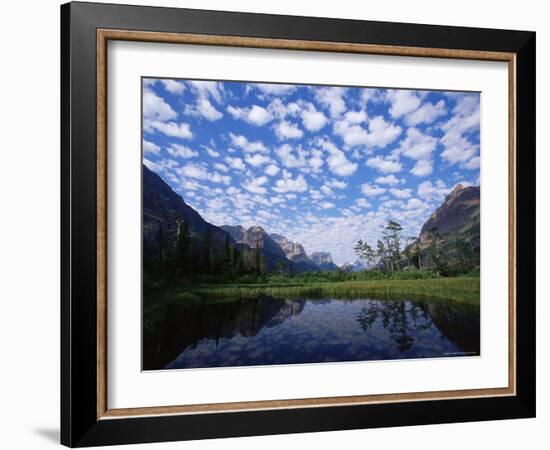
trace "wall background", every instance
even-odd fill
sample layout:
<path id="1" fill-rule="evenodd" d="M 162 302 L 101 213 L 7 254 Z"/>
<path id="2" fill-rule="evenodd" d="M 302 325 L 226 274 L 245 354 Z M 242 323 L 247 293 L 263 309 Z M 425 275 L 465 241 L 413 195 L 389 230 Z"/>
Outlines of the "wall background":
<path id="1" fill-rule="evenodd" d="M 0 312 L 0 416 L 2 420 L 1 447 L 39 449 L 56 446 L 58 441 L 59 402 L 59 71 L 59 0 L 34 1 L 8 2 L 3 5 L 0 28 L 2 63 L 0 75 L 0 190 L 2 213 L 0 224 L 1 307 Z M 544 195 L 550 188 L 550 181 L 545 172 L 550 168 L 549 139 L 543 126 L 549 119 L 546 104 L 550 99 L 547 81 L 550 77 L 549 63 L 550 33 L 547 22 L 548 14 L 543 2 L 525 0 L 520 3 L 504 0 L 498 3 L 469 0 L 453 3 L 433 0 L 369 2 L 358 2 L 351 0 L 303 2 L 284 0 L 263 3 L 251 0 L 181 0 L 145 1 L 133 0 L 127 3 L 226 10 L 469 26 L 532 30 L 537 32 L 537 162 L 538 218 L 537 270 L 538 286 L 538 419 L 309 434 L 134 446 L 138 448 L 172 449 L 177 448 L 204 450 L 223 447 L 228 449 L 323 448 L 376 448 L 447 449 L 481 448 L 516 449 L 527 445 L 536 449 L 548 445 L 548 427 L 550 423 L 550 389 L 544 381 L 549 375 L 549 353 L 545 346 L 550 340 L 550 331 L 541 320 L 549 314 L 549 289 L 540 282 L 549 266 L 547 255 L 550 241 L 544 227 L 550 216 L 544 209 L 548 203 Z"/>

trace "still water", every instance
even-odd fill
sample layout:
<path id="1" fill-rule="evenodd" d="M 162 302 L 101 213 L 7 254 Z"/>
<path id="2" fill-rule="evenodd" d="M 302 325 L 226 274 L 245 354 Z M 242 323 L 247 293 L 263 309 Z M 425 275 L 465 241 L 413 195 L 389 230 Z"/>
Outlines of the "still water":
<path id="1" fill-rule="evenodd" d="M 154 330 L 144 333 L 143 370 L 306 363 L 404 359 L 480 355 L 480 331 L 479 308 L 439 300 L 431 301 L 360 299 L 351 300 L 329 299 L 310 300 L 280 299 L 265 296 L 252 300 L 243 300 L 171 309 Z"/>

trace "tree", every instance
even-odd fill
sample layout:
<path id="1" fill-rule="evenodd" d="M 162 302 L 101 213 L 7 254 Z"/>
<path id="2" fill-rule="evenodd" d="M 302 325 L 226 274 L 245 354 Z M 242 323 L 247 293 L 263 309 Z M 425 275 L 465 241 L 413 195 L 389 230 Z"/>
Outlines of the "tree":
<path id="1" fill-rule="evenodd" d="M 203 235 L 202 248 L 202 266 L 203 272 L 207 273 L 211 273 L 211 260 L 212 254 L 211 256 L 212 233 L 210 229 L 207 229 Z"/>
<path id="2" fill-rule="evenodd" d="M 255 237 L 254 246 L 254 265 L 255 271 L 257 274 L 261 274 L 262 266 L 261 256 L 260 239 L 260 233 L 256 233 Z"/>
<path id="3" fill-rule="evenodd" d="M 189 252 L 189 226 L 187 222 L 179 219 L 177 221 L 177 234 L 176 241 L 175 256 L 176 270 L 182 272 L 186 272 L 188 268 Z"/>
<path id="4" fill-rule="evenodd" d="M 412 261 L 413 257 L 413 247 L 416 240 L 416 238 L 410 235 L 407 239 L 405 248 L 404 252 L 407 260 L 407 267 L 410 268 L 415 263 Z"/>
<path id="5" fill-rule="evenodd" d="M 383 235 L 388 250 L 390 261 L 390 266 L 392 273 L 400 270 L 401 242 L 401 233 L 403 228 L 397 221 L 389 220 L 385 228 Z"/>
<path id="6" fill-rule="evenodd" d="M 384 244 L 384 242 L 379 239 L 378 241 L 377 239 L 377 244 L 376 257 L 378 258 L 378 262 L 379 268 L 384 270 L 387 271 L 389 267 L 387 259 L 387 253 L 386 248 Z"/>
<path id="7" fill-rule="evenodd" d="M 159 262 L 162 267 L 164 265 L 165 257 L 165 252 L 167 244 L 167 240 L 165 231 L 164 230 L 163 222 L 159 222 L 156 234 L 155 235 L 155 239 L 157 243 L 159 251 Z"/>
<path id="8" fill-rule="evenodd" d="M 222 268 L 223 266 L 223 271 L 226 275 L 232 271 L 234 265 L 233 262 L 233 253 L 232 248 L 230 244 L 230 239 L 229 234 L 226 234 L 224 244 L 223 257 Z"/>
<path id="9" fill-rule="evenodd" d="M 416 239 L 414 243 L 414 257 L 417 262 L 417 266 L 419 270 L 422 270 L 422 261 L 420 244 L 420 240 Z"/>
<path id="10" fill-rule="evenodd" d="M 362 261 L 368 265 L 375 263 L 376 256 L 374 251 L 370 245 L 365 241 L 359 240 L 355 246 L 354 250 L 357 255 Z"/>
<path id="11" fill-rule="evenodd" d="M 440 246 L 441 242 L 440 237 L 438 233 L 435 228 L 431 228 L 429 231 L 431 237 L 429 246 L 428 251 L 429 257 L 434 271 L 439 273 L 441 269 L 440 265 L 441 261 L 441 250 Z"/>

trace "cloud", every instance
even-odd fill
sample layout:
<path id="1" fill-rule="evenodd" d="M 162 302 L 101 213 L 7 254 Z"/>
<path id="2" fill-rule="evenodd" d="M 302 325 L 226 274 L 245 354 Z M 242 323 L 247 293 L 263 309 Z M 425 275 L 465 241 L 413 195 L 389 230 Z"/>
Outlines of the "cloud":
<path id="1" fill-rule="evenodd" d="M 355 203 L 356 205 L 361 208 L 368 208 L 372 207 L 371 203 L 369 203 L 366 199 L 362 198 L 360 198 L 355 201 Z"/>
<path id="2" fill-rule="evenodd" d="M 392 174 L 385 176 L 381 176 L 377 178 L 376 178 L 375 182 L 379 184 L 397 185 L 402 181 L 396 177 Z"/>
<path id="3" fill-rule="evenodd" d="M 216 151 L 209 147 L 204 147 L 209 156 L 213 158 L 218 158 L 222 155 L 220 153 Z"/>
<path id="4" fill-rule="evenodd" d="M 382 194 L 386 192 L 386 189 L 378 186 L 367 183 L 361 185 L 361 191 L 364 195 L 369 196 L 377 196 Z"/>
<path id="5" fill-rule="evenodd" d="M 277 148 L 275 152 L 279 158 L 283 166 L 287 168 L 300 168 L 306 166 L 305 153 L 299 148 L 295 150 L 288 144 L 284 144 L 278 148 Z"/>
<path id="6" fill-rule="evenodd" d="M 375 169 L 382 173 L 396 173 L 402 171 L 402 164 L 398 161 L 387 159 L 377 156 L 378 157 L 369 158 L 366 164 L 370 167 Z"/>
<path id="7" fill-rule="evenodd" d="M 188 84 L 198 97 L 205 98 L 211 97 L 216 103 L 221 103 L 222 99 L 223 87 L 223 83 L 212 81 L 192 80 L 185 82 Z"/>
<path id="8" fill-rule="evenodd" d="M 245 158 L 245 162 L 254 167 L 258 167 L 266 164 L 270 162 L 272 159 L 268 157 L 261 154 L 254 154 L 252 155 L 246 155 Z"/>
<path id="9" fill-rule="evenodd" d="M 459 163 L 461 167 L 465 167 L 469 160 L 476 157 L 479 145 L 470 141 L 466 134 L 479 129 L 480 119 L 479 94 L 463 95 L 459 97 L 452 111 L 453 115 L 448 121 L 441 125 L 441 128 L 445 133 L 441 140 L 444 147 L 441 157 L 451 165 Z"/>
<path id="10" fill-rule="evenodd" d="M 396 119 L 414 111 L 420 106 L 421 100 L 415 91 L 401 89 L 393 90 L 387 90 L 386 97 L 391 104 L 389 111 L 392 118 Z"/>
<path id="11" fill-rule="evenodd" d="M 327 210 L 325 209 L 331 209 L 335 207 L 335 204 L 331 202 L 325 201 L 320 204 L 321 209 Z"/>
<path id="12" fill-rule="evenodd" d="M 326 183 L 327 185 L 336 189 L 342 190 L 348 187 L 348 183 L 345 182 L 340 180 L 331 180 Z"/>
<path id="13" fill-rule="evenodd" d="M 240 148 L 246 152 L 251 153 L 266 153 L 269 151 L 262 142 L 258 141 L 250 142 L 245 136 L 241 135 L 236 135 L 232 133 L 229 133 L 230 138 L 232 144 Z"/>
<path id="14" fill-rule="evenodd" d="M 339 149 L 331 142 L 322 138 L 321 140 L 318 140 L 318 145 L 325 149 L 329 154 L 327 159 L 327 163 L 331 172 L 337 175 L 342 176 L 348 176 L 353 174 L 357 169 L 357 164 L 349 161 L 346 157 L 343 151 Z"/>
<path id="15" fill-rule="evenodd" d="M 246 167 L 242 159 L 237 157 L 229 157 L 229 156 L 225 158 L 225 162 L 233 169 L 240 171 L 245 171 Z"/>
<path id="16" fill-rule="evenodd" d="M 430 135 L 424 134 L 416 128 L 409 128 L 406 134 L 406 138 L 401 141 L 399 149 L 399 153 L 407 157 L 415 160 L 430 159 L 432 152 L 437 147 L 437 139 Z"/>
<path id="17" fill-rule="evenodd" d="M 405 207 L 406 209 L 411 210 L 415 210 L 427 208 L 427 205 L 420 200 L 416 198 L 413 198 L 409 199 Z"/>
<path id="18" fill-rule="evenodd" d="M 143 151 L 144 153 L 157 154 L 160 152 L 161 148 L 157 145 L 151 142 L 144 139 L 143 140 Z"/>
<path id="19" fill-rule="evenodd" d="M 229 185 L 231 181 L 230 177 L 226 175 L 221 175 L 216 172 L 209 172 L 205 167 L 195 164 L 190 163 L 178 169 L 178 173 L 182 176 L 199 180 L 206 180 L 215 183 L 221 183 L 227 185 Z"/>
<path id="20" fill-rule="evenodd" d="M 463 165 L 464 168 L 472 170 L 474 169 L 478 169 L 480 166 L 480 157 L 472 157 L 468 162 Z"/>
<path id="21" fill-rule="evenodd" d="M 255 85 L 262 93 L 270 95 L 283 96 L 287 95 L 295 91 L 296 87 L 295 85 L 277 84 L 269 84 L 259 83 Z"/>
<path id="22" fill-rule="evenodd" d="M 191 132 L 190 125 L 186 123 L 166 122 L 157 121 L 153 120 L 154 121 L 148 121 L 144 123 L 144 127 L 145 131 L 149 132 L 154 130 L 171 137 L 175 137 L 183 139 L 190 139 L 193 137 L 193 133 Z"/>
<path id="23" fill-rule="evenodd" d="M 164 88 L 164 89 L 173 94 L 180 94 L 184 92 L 185 88 L 184 82 L 167 79 L 163 79 L 161 80 L 160 80 Z"/>
<path id="24" fill-rule="evenodd" d="M 432 181 L 426 181 L 419 184 L 417 190 L 417 195 L 427 201 L 435 201 L 439 202 L 443 200 L 447 194 L 451 191 L 451 188 L 447 187 L 445 183 L 441 180 L 437 180 L 434 184 Z"/>
<path id="25" fill-rule="evenodd" d="M 389 190 L 391 194 L 395 196 L 396 198 L 403 199 L 411 197 L 411 189 L 404 189 L 392 188 Z"/>
<path id="26" fill-rule="evenodd" d="M 334 132 L 341 137 L 346 145 L 352 146 L 363 145 L 369 147 L 384 147 L 395 141 L 402 131 L 401 127 L 393 123 L 388 122 L 381 116 L 376 116 L 367 122 L 368 130 L 345 119 L 338 121 L 334 124 Z"/>
<path id="27" fill-rule="evenodd" d="M 301 117 L 303 125 L 308 131 L 318 131 L 326 125 L 328 121 L 327 117 L 320 111 L 318 111 L 312 103 L 308 103 L 306 107 L 301 111 Z"/>
<path id="28" fill-rule="evenodd" d="M 293 179 L 290 173 L 285 170 L 283 172 L 283 178 L 276 181 L 275 187 L 271 188 L 276 192 L 280 193 L 295 192 L 302 192 L 307 191 L 308 185 L 305 179 L 301 173 L 297 178 Z"/>
<path id="29" fill-rule="evenodd" d="M 229 171 L 229 169 L 225 164 L 219 163 L 214 163 L 213 167 L 217 170 L 222 171 L 220 172 L 225 172 L 225 173 Z"/>
<path id="30" fill-rule="evenodd" d="M 268 180 L 268 178 L 264 176 L 260 176 L 260 177 L 249 180 L 245 183 L 243 184 L 243 188 L 252 193 L 260 194 L 264 194 L 267 193 L 267 189 L 263 186 Z"/>
<path id="31" fill-rule="evenodd" d="M 440 100 L 434 105 L 433 103 L 427 102 L 423 104 L 417 109 L 406 116 L 405 119 L 406 124 L 410 126 L 414 126 L 422 124 L 429 124 L 433 123 L 436 119 L 447 114 L 446 106 L 444 100 Z"/>
<path id="32" fill-rule="evenodd" d="M 327 87 L 325 88 L 316 88 L 315 93 L 315 98 L 318 103 L 322 106 L 329 110 L 330 114 L 333 118 L 341 115 L 346 109 L 346 104 L 344 98 L 345 92 L 346 94 L 346 89 L 341 87 Z"/>
<path id="33" fill-rule="evenodd" d="M 367 115 L 365 111 L 364 110 L 361 110 L 357 111 L 348 111 L 344 116 L 344 120 L 345 120 L 351 124 L 359 124 L 366 121 L 367 119 Z"/>
<path id="34" fill-rule="evenodd" d="M 276 125 L 274 127 L 275 132 L 279 140 L 293 139 L 297 139 L 303 137 L 303 132 L 298 126 L 287 121 L 283 120 Z"/>
<path id="35" fill-rule="evenodd" d="M 412 171 L 410 172 L 419 177 L 422 177 L 427 176 L 433 173 L 433 164 L 431 160 L 419 160 L 411 170 Z"/>
<path id="36" fill-rule="evenodd" d="M 273 115 L 266 109 L 258 105 L 253 105 L 249 108 L 245 108 L 235 107 L 230 105 L 226 109 L 229 114 L 235 119 L 243 120 L 255 126 L 262 126 L 268 123 L 273 119 Z"/>
<path id="37" fill-rule="evenodd" d="M 308 165 L 314 173 L 319 173 L 321 168 L 324 164 L 324 161 L 322 157 L 323 155 L 321 151 L 319 150 L 312 150 L 309 157 L 308 161 Z"/>
<path id="38" fill-rule="evenodd" d="M 216 121 L 222 118 L 223 114 L 215 108 L 212 104 L 207 98 L 203 97 L 199 97 L 194 105 L 186 105 L 184 112 L 186 115 L 205 118 L 209 121 Z"/>
<path id="39" fill-rule="evenodd" d="M 181 157 L 186 159 L 191 158 L 198 157 L 199 153 L 186 146 L 177 144 L 173 144 L 172 146 L 168 148 L 168 153 L 173 156 Z"/>
<path id="40" fill-rule="evenodd" d="M 273 164 L 269 164 L 264 170 L 266 174 L 270 176 L 274 176 L 277 175 L 278 172 L 279 174 L 280 168 Z"/>
<path id="41" fill-rule="evenodd" d="M 144 119 L 148 119 L 154 121 L 164 121 L 177 118 L 177 113 L 172 108 L 171 106 L 149 89 L 144 89 L 142 101 L 143 113 Z"/>

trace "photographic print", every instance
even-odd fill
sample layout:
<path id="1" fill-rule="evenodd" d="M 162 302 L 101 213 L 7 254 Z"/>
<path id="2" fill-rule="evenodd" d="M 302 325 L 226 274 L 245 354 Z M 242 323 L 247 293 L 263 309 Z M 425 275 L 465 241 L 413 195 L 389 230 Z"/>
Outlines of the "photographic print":
<path id="1" fill-rule="evenodd" d="M 375 87 L 311 85 L 143 77 L 142 82 L 142 314 L 142 369 L 153 370 L 480 356 L 480 93 Z"/>

